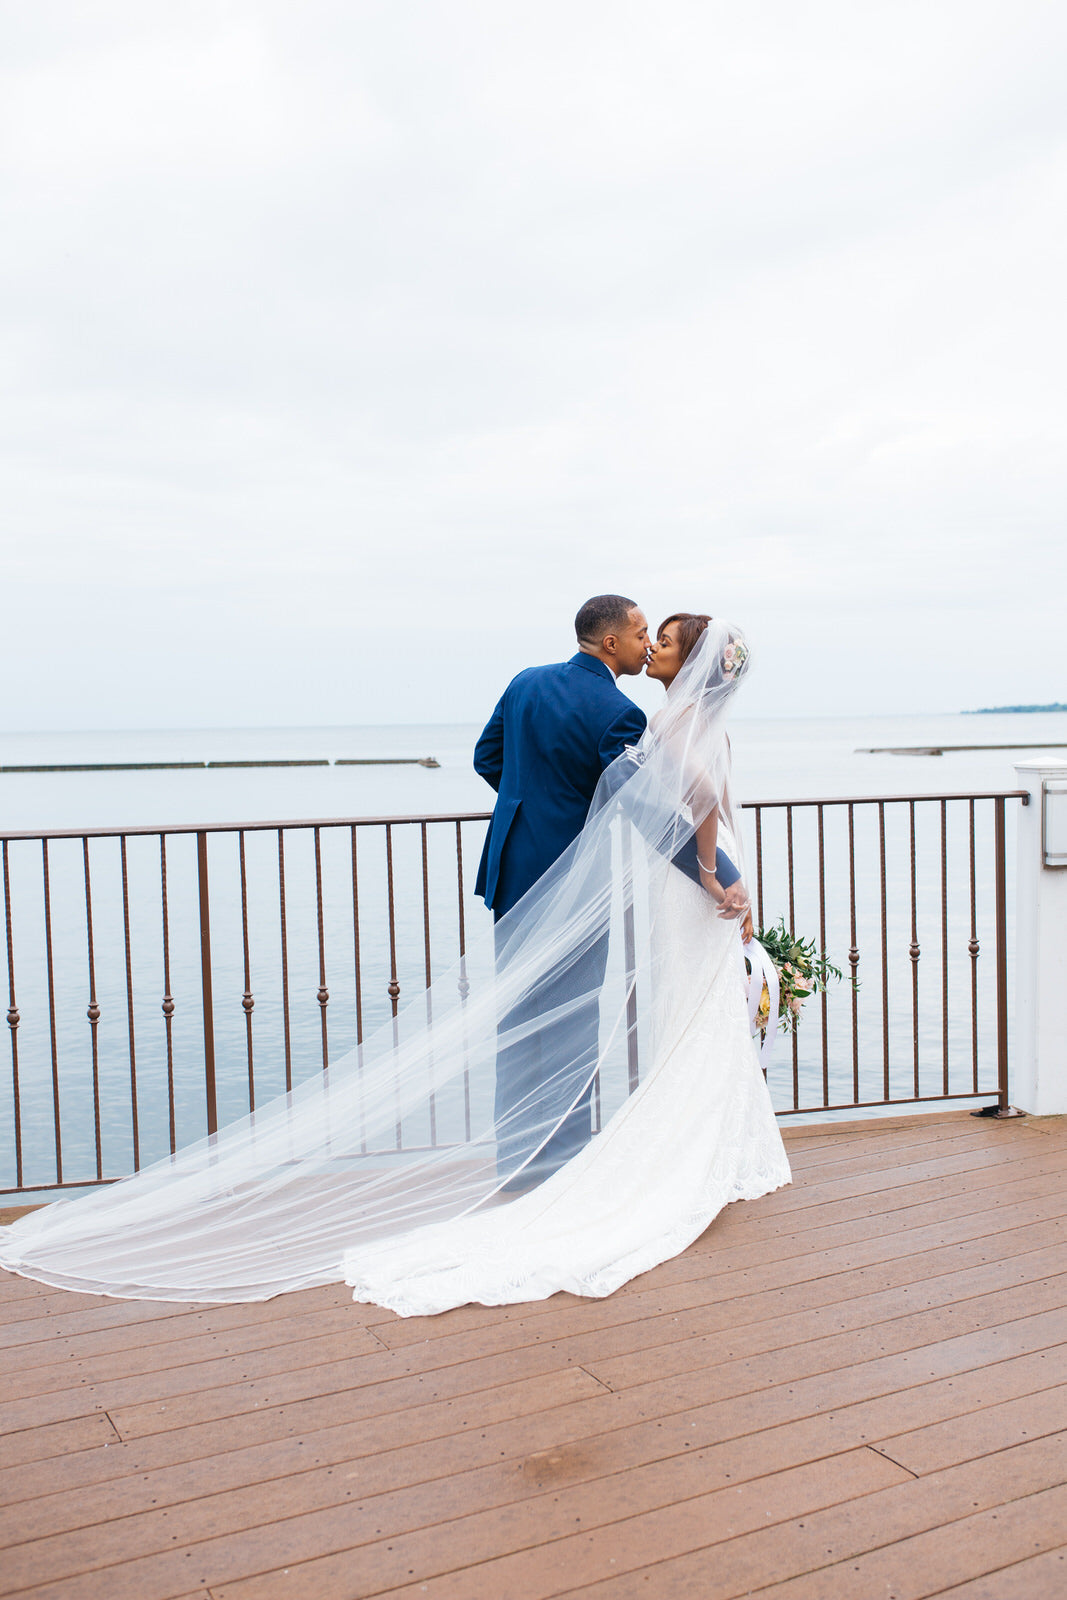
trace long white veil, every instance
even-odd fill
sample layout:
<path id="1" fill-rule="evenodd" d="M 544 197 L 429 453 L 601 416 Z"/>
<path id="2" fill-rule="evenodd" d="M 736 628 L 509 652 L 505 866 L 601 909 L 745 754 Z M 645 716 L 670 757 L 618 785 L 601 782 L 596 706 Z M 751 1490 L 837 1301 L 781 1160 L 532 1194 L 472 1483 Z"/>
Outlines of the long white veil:
<path id="1" fill-rule="evenodd" d="M 590 1115 L 607 1117 L 634 1087 L 647 1043 L 642 1030 L 654 978 L 651 952 L 666 876 L 695 862 L 694 831 L 717 807 L 719 841 L 740 867 L 740 837 L 733 812 L 725 715 L 748 654 L 738 630 L 714 620 L 703 633 L 638 748 L 626 752 L 603 774 L 580 837 L 510 912 L 487 935 L 486 982 L 470 985 L 464 970 L 444 974 L 400 1016 L 315 1078 L 212 1136 L 83 1199 L 54 1202 L 0 1231 L 0 1265 L 52 1285 L 123 1297 L 208 1302 L 257 1300 L 306 1286 L 343 1280 L 342 1257 L 489 1205 L 536 1181 L 588 1137 Z"/>

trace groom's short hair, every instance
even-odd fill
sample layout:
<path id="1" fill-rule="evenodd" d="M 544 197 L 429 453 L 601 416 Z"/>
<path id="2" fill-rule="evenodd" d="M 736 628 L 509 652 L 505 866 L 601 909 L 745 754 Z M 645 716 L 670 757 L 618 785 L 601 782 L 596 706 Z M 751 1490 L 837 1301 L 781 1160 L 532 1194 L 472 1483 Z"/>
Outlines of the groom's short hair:
<path id="1" fill-rule="evenodd" d="M 629 623 L 629 612 L 636 607 L 636 602 L 619 594 L 605 594 L 592 597 L 581 606 L 575 618 L 575 632 L 579 642 L 592 645 L 599 645 L 607 634 L 620 631 Z"/>

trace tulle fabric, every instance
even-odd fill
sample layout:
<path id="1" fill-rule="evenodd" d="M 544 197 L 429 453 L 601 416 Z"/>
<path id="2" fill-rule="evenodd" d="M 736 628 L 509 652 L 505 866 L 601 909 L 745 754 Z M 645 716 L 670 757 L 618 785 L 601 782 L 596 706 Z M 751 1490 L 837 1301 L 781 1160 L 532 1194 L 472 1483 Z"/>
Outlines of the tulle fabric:
<path id="1" fill-rule="evenodd" d="M 356 1300 L 385 1306 L 404 1316 L 435 1314 L 472 1301 L 489 1305 L 529 1302 L 563 1291 L 598 1299 L 686 1248 L 729 1202 L 760 1196 L 790 1181 L 789 1166 L 751 1034 L 738 961 L 738 924 L 719 918 L 708 894 L 676 869 L 663 864 L 657 892 L 663 913 L 657 924 L 653 948 L 652 1067 L 635 1090 L 588 1145 L 538 1187 L 498 1208 L 483 1206 L 468 1216 L 415 1230 L 402 1239 L 360 1246 L 345 1253 L 345 1275 Z"/>
<path id="2" fill-rule="evenodd" d="M 596 1294 L 685 1244 L 727 1199 L 784 1181 L 784 1158 L 744 1022 L 735 925 L 716 918 L 708 896 L 669 864 L 703 819 L 717 809 L 720 843 L 738 860 L 741 840 L 733 817 L 725 718 L 745 657 L 737 630 L 712 622 L 673 685 L 653 728 L 603 774 L 583 833 L 515 908 L 400 1018 L 301 1087 L 211 1137 L 82 1200 L 55 1202 L 0 1231 L 0 1264 L 46 1283 L 120 1297 L 209 1302 L 250 1301 L 351 1276 L 360 1295 L 384 1262 L 416 1258 L 425 1279 L 427 1240 L 471 1241 L 478 1233 L 448 1231 L 462 1218 L 500 1240 L 526 1232 L 530 1213 L 549 1216 L 539 1265 L 520 1274 L 523 1298 L 584 1282 Z M 673 1137 L 676 1155 L 706 1160 L 707 1193 L 696 1180 L 676 1189 L 657 1187 L 657 1221 L 640 1236 L 570 1257 L 557 1195 L 572 1185 L 590 1193 L 589 1167 L 626 1149 L 617 1177 L 637 1213 L 647 1172 L 658 1169 Z M 723 1091 L 699 1111 L 681 1109 L 704 1063 L 732 1063 L 750 1098 Z M 401 1280 L 393 1273 L 368 1295 L 401 1308 Z M 681 938 L 691 958 L 682 970 L 661 959 Z M 481 1297 L 454 1278 L 441 1303 Z M 675 1006 L 690 1017 L 669 1047 Z M 605 1243 L 614 1223 L 596 1226 Z"/>

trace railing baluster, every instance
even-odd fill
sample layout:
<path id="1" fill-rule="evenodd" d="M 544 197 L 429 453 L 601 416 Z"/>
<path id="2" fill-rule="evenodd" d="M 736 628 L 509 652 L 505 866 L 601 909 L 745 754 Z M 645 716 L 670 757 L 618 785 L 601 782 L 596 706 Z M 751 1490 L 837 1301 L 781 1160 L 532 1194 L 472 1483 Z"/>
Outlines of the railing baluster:
<path id="1" fill-rule="evenodd" d="M 470 986 L 467 973 L 466 956 L 463 865 L 462 823 L 457 819 L 455 824 L 456 834 L 459 966 L 458 988 L 464 1020 L 463 1040 L 464 1066 L 463 1080 L 464 1090 L 465 1137 L 469 1139 L 471 1135 L 471 1113 L 469 1047 L 465 1015 Z"/>
<path id="2" fill-rule="evenodd" d="M 1005 803 L 1003 795 L 994 800 L 994 809 L 996 977 L 998 1096 L 998 1109 L 1002 1115 L 1009 1112 L 1007 956 Z"/>
<path id="3" fill-rule="evenodd" d="M 626 995 L 628 1093 L 633 1094 L 639 1085 L 639 1069 L 637 1029 L 638 1017 L 636 986 L 636 945 L 633 903 L 633 879 L 632 848 L 629 820 L 623 817 L 620 824 L 622 831 L 623 911 L 624 956 Z M 600 1085 L 598 1072 L 597 1081 L 597 1112 L 599 1129 L 599 1105 Z"/>
<path id="4" fill-rule="evenodd" d="M 394 867 L 392 826 L 387 824 L 386 830 L 387 885 L 390 970 L 390 977 L 387 990 L 390 1001 L 393 1019 L 397 1019 L 400 988 L 397 971 L 395 903 L 394 892 Z M 394 1043 L 397 1036 L 394 1028 Z"/>
<path id="5" fill-rule="evenodd" d="M 916 849 L 915 803 L 913 799 L 909 804 L 911 939 L 909 954 L 912 965 L 913 1056 L 913 1093 L 917 1099 L 920 1093 L 920 1054 L 918 965 L 920 958 L 920 949 L 917 928 Z"/>
<path id="6" fill-rule="evenodd" d="M 949 1008 L 949 959 L 947 873 L 948 850 L 947 833 L 947 802 L 943 798 L 940 803 L 941 887 L 941 934 L 942 990 L 943 1082 L 943 1094 L 948 1096 L 950 1083 Z"/>
<path id="7" fill-rule="evenodd" d="M 756 804 L 755 810 L 756 867 L 757 915 L 757 931 L 765 928 L 764 914 L 763 857 L 762 834 L 762 807 Z"/>
<path id="8" fill-rule="evenodd" d="M 326 981 L 322 880 L 320 827 L 314 827 L 314 846 L 319 972 L 319 985 L 317 993 L 317 1000 L 320 1007 L 322 1062 L 324 1071 L 328 1066 L 327 1006 L 330 999 Z"/>
<path id="9" fill-rule="evenodd" d="M 356 1032 L 357 1044 L 362 1045 L 363 1037 L 361 944 L 357 854 L 357 825 L 352 823 L 350 831 L 351 837 L 351 865 L 353 921 L 355 1001 L 356 1015 Z"/>
<path id="10" fill-rule="evenodd" d="M 848 803 L 849 875 L 850 923 L 850 937 L 849 960 L 851 987 L 852 1057 L 854 1101 L 860 1098 L 859 1073 L 858 997 L 856 981 L 860 956 L 857 941 L 856 889 L 854 820 L 854 803 Z"/>
<path id="11" fill-rule="evenodd" d="M 465 915 L 463 873 L 463 850 L 461 824 L 457 821 L 455 825 L 456 837 L 458 934 L 459 972 L 459 991 L 461 1000 L 466 1000 L 470 986 L 466 970 Z"/>
<path id="12" fill-rule="evenodd" d="M 388 990 L 392 1011 L 393 1044 L 395 1052 L 399 1044 L 398 1021 L 398 1001 L 400 990 L 397 973 L 392 824 L 386 824 L 386 844 L 390 978 Z M 396 1116 L 395 1131 L 396 1149 L 402 1149 L 401 1108 L 399 1094 L 399 1082 L 396 1086 Z"/>
<path id="13" fill-rule="evenodd" d="M 247 875 L 244 830 L 239 830 L 238 837 L 241 898 L 244 990 L 241 1002 L 245 1017 L 248 1090 L 248 1104 L 250 1113 L 255 1111 L 255 1099 L 252 1016 L 255 1002 L 251 987 L 247 892 Z"/>
<path id="14" fill-rule="evenodd" d="M 363 1096 L 363 1039 L 362 984 L 359 902 L 357 855 L 357 827 L 355 823 L 350 826 L 353 923 L 354 966 L 357 1056 L 357 1070 L 360 1086 L 360 1105 L 361 1151 L 365 1152 L 367 1148 L 365 1114 L 365 1106 Z"/>
<path id="15" fill-rule="evenodd" d="M 53 947 L 51 917 L 50 868 L 47 838 L 42 840 L 43 886 L 49 1015 L 56 1177 L 57 1185 L 62 1184 L 63 1176 L 60 1103 Z"/>
<path id="16" fill-rule="evenodd" d="M 128 876 L 127 846 L 126 837 L 122 836 L 120 840 L 120 853 L 127 999 L 127 1026 L 130 1069 L 131 1117 L 134 1172 L 140 1168 L 139 1126 L 136 1069 L 135 1028 Z"/>
<path id="17" fill-rule="evenodd" d="M 316 997 L 320 1008 L 322 1065 L 322 1089 L 326 1127 L 326 1151 L 329 1156 L 333 1150 L 333 1131 L 329 1108 L 330 1090 L 327 1009 L 329 994 L 326 977 L 324 915 L 321 854 L 321 831 L 319 826 L 314 826 L 314 850 L 319 967 L 319 984 Z"/>
<path id="18" fill-rule="evenodd" d="M 279 827 L 277 831 L 278 845 L 278 869 L 280 924 L 280 940 L 285 1078 L 286 1093 L 292 1091 L 292 1060 L 289 985 L 284 850 L 284 830 Z"/>
<path id="19" fill-rule="evenodd" d="M 881 917 L 882 991 L 883 1080 L 883 1097 L 886 1102 L 890 1100 L 889 1013 L 888 930 L 887 915 L 885 808 L 885 802 L 880 800 L 878 804 Z"/>
<path id="20" fill-rule="evenodd" d="M 432 1028 L 431 961 L 431 936 L 430 915 L 427 822 L 423 820 L 420 826 L 423 913 L 425 998 L 427 1027 Z M 437 1144 L 436 1099 L 434 1089 L 434 1059 L 432 1045 L 428 1050 L 430 1143 L 433 1147 Z"/>
<path id="21" fill-rule="evenodd" d="M 100 1012 L 96 992 L 90 868 L 88 838 L 83 838 L 83 852 L 89 988 L 89 1002 L 87 1013 L 91 1031 L 91 1046 L 96 1174 L 98 1180 L 102 1178 L 102 1152 L 100 1106 L 98 1031 Z"/>
<path id="22" fill-rule="evenodd" d="M 162 926 L 164 980 L 164 994 L 161 1008 L 164 1016 L 166 1044 L 170 1152 L 176 1152 L 176 1116 L 173 1047 L 173 1019 L 175 1004 L 171 992 L 168 889 L 167 874 L 166 835 L 160 832 L 160 843 Z"/>
<path id="23" fill-rule="evenodd" d="M 204 1042 L 205 1090 L 207 1132 L 209 1136 L 217 1133 L 217 1113 L 213 1013 L 210 925 L 210 893 L 209 889 L 207 835 L 205 831 L 197 831 L 197 863 L 198 873 L 203 1023 Z"/>
<path id="24" fill-rule="evenodd" d="M 819 922 L 820 932 L 820 953 L 826 949 L 826 904 L 825 871 L 824 808 L 820 803 L 817 813 L 818 849 Z M 824 1104 L 829 1104 L 828 1004 L 828 998 L 825 988 L 820 996 L 821 1016 L 822 1071 L 823 1099 Z"/>
<path id="25" fill-rule="evenodd" d="M 21 1102 L 17 1032 L 20 1020 L 16 997 L 13 950 L 13 933 L 8 850 L 8 841 L 4 839 L 2 849 L 2 867 L 3 871 L 9 1003 L 6 1020 L 9 1025 L 12 1062 L 13 1108 L 15 1145 L 16 1184 L 19 1189 L 23 1188 L 23 1160 L 21 1130 Z"/>
<path id="26" fill-rule="evenodd" d="M 786 811 L 789 929 L 791 934 L 796 933 L 795 902 L 794 855 L 793 806 L 787 804 Z M 800 1106 L 798 1038 L 795 1028 L 790 1034 L 792 1069 L 793 1106 L 796 1110 Z"/>
<path id="27" fill-rule="evenodd" d="M 971 961 L 971 1032 L 972 1054 L 972 1086 L 977 1094 L 979 1081 L 978 982 L 977 964 L 980 951 L 980 945 L 977 932 L 976 853 L 975 801 L 972 797 L 969 802 L 969 880 L 971 927 L 968 948 Z"/>

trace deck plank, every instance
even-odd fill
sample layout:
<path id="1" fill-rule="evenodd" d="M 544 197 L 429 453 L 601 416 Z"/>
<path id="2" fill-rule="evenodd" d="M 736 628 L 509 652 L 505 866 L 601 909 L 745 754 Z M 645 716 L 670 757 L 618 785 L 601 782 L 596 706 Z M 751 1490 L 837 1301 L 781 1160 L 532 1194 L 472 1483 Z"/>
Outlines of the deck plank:
<path id="1" fill-rule="evenodd" d="M 79 1296 L 0 1274 L 0 1499 L 0 1594 L 44 1600 L 336 1600 L 518 1600 L 773 1596 L 781 1600 L 843 1600 L 890 1591 L 904 1600 L 1046 1600 L 1064 1587 L 1067 1466 L 1067 1126 L 1062 1118 L 988 1123 L 955 1112 L 787 1129 L 795 1183 L 760 1201 L 728 1208 L 689 1250 L 600 1303 L 563 1295 L 527 1307 L 466 1307 L 437 1318 L 402 1321 L 332 1285 L 253 1305 L 158 1304 Z"/>
<path id="2" fill-rule="evenodd" d="M 957 1585 L 939 1591 L 935 1600 L 1060 1600 L 1067 1591 L 1067 1545 L 1065 1545 Z"/>
<path id="3" fill-rule="evenodd" d="M 442 1575 L 452 1583 L 484 1580 L 478 1568 L 490 1562 L 497 1594 L 515 1600 L 558 1583 L 561 1570 L 572 1583 L 576 1569 L 587 1563 L 590 1544 L 620 1548 L 621 1517 L 604 1495 L 583 1497 L 584 1515 L 557 1494 L 545 1494 L 521 1507 L 521 1518 L 512 1512 L 473 1516 L 423 1529 L 400 1545 L 385 1538 L 353 1551 L 316 1559 L 285 1570 L 212 1586 L 217 1600 L 265 1600 L 303 1590 L 321 1600 L 345 1600 L 355 1569 L 366 1594 L 388 1593 L 417 1584 L 434 1584 Z M 653 1522 L 706 1526 L 717 1521 L 738 1531 L 766 1526 L 768 1498 L 779 1516 L 804 1515 L 905 1478 L 889 1479 L 871 1451 L 859 1451 L 785 1470 L 736 1487 L 732 1485 L 662 1507 L 646 1520 Z"/>
<path id="4" fill-rule="evenodd" d="M 991 1386 L 989 1405 L 967 1416 L 953 1419 L 950 1423 L 936 1423 L 879 1441 L 879 1451 L 916 1476 L 925 1475 L 947 1465 L 995 1453 L 1012 1444 L 1067 1429 L 1067 1387 L 1056 1375 L 1046 1388 L 1031 1395 L 997 1403 L 995 1387 Z M 996 1369 L 991 1374 L 995 1385 Z"/>
<path id="5" fill-rule="evenodd" d="M 772 1324 L 763 1333 L 774 1342 L 777 1305 L 783 1314 L 818 1310 L 833 1327 L 835 1315 L 848 1319 L 839 1325 L 865 1326 L 896 1308 L 902 1288 L 913 1308 L 951 1303 L 1025 1284 L 1028 1302 L 1036 1309 L 1059 1309 L 1067 1305 L 1067 1272 L 1053 1273 L 1065 1258 L 1061 1247 L 1030 1252 L 1026 1257 L 984 1263 L 979 1267 L 943 1273 L 872 1293 L 849 1295 L 848 1290 L 862 1274 L 841 1275 L 851 1280 L 848 1286 L 829 1280 L 766 1296 L 749 1296 L 705 1308 L 704 1323 L 718 1328 Z M 179 1393 L 166 1403 L 151 1401 L 110 1407 L 113 1422 L 123 1439 L 216 1419 L 233 1419 L 245 1413 L 307 1400 L 359 1393 L 359 1363 L 343 1360 L 234 1384 L 227 1388 Z M 511 1324 L 500 1341 L 489 1341 L 491 1350 L 521 1348 L 526 1339 L 521 1325 Z M 26 1401 L 0 1407 L 0 1426 L 6 1416 L 27 1416 L 39 1402 Z M 559 1338 L 568 1321 L 562 1320 L 550 1337 Z M 863 1273 L 861 1286 L 866 1288 L 871 1278 Z M 731 1321 L 731 1310 L 736 1308 L 736 1320 Z"/>
<path id="6" fill-rule="evenodd" d="M 153 1326 L 174 1327 L 183 1317 L 195 1316 L 205 1328 L 219 1329 L 243 1326 L 290 1314 L 286 1296 L 263 1302 L 212 1305 L 172 1301 L 125 1300 L 91 1296 L 50 1288 L 32 1317 L 20 1317 L 9 1325 L 0 1325 L 0 1349 L 23 1349 L 55 1338 L 120 1327 L 150 1330 Z M 352 1306 L 351 1298 L 343 1285 L 329 1285 L 300 1291 L 301 1305 L 307 1309 L 343 1305 L 352 1307 L 354 1324 L 371 1320 L 363 1312 L 373 1313 L 377 1308 Z"/>
<path id="7" fill-rule="evenodd" d="M 264 1496 L 256 1525 L 243 1541 L 221 1515 L 220 1496 L 212 1497 L 207 1517 L 199 1510 L 180 1516 L 129 1518 L 89 1530 L 88 1536 L 74 1541 L 82 1571 L 121 1560 L 123 1568 L 136 1566 L 136 1582 L 145 1600 L 168 1592 L 167 1584 L 179 1581 L 186 1557 L 168 1548 L 174 1539 L 189 1538 L 193 1528 L 199 1536 L 193 1546 L 199 1560 L 206 1557 L 199 1545 L 210 1542 L 212 1571 L 226 1573 L 229 1563 L 252 1559 L 252 1550 L 269 1547 L 280 1551 L 280 1561 L 288 1565 L 307 1558 L 309 1544 L 317 1549 L 339 1539 L 346 1549 L 352 1542 L 352 1520 L 348 1505 L 286 1517 L 283 1504 Z M 768 1412 L 746 1396 L 732 1416 L 730 1404 L 693 1409 L 660 1425 L 657 1449 L 679 1452 L 708 1443 L 708 1434 L 738 1438 L 818 1400 L 814 1393 L 806 1402 L 795 1386 L 781 1395 L 777 1414 Z M 849 1372 L 822 1404 L 836 1409 L 821 1421 L 843 1422 L 853 1449 L 865 1438 L 878 1438 L 879 1402 L 891 1398 L 879 1393 L 888 1379 L 873 1372 L 862 1390 L 864 1398 L 873 1390 L 878 1398 L 864 1406 L 846 1398 L 859 1387 Z M 924 1417 L 947 1403 L 951 1415 L 973 1406 L 984 1391 L 987 1368 L 970 1374 L 972 1381 L 920 1384 L 920 1400 L 910 1414 Z M 616 1453 L 633 1429 L 601 1414 L 600 1420 L 617 1424 L 611 1434 L 576 1432 L 577 1456 L 602 1474 L 614 1445 Z M 1061 1353 L 1055 1373 L 1044 1372 L 1033 1357 L 1000 1364 L 999 1387 L 1030 1393 L 1034 1385 L 1067 1372 L 1067 1353 Z M 438 1473 L 445 1476 L 450 1461 L 459 1462 L 468 1439 L 453 1435 L 440 1441 Z M 45 1564 L 48 1551 L 57 1549 L 57 1541 L 45 1541 L 23 1558 Z M 365 1491 L 358 1469 L 351 1472 L 350 1496 Z M 837 1455 L 850 1446 L 831 1440 L 819 1455 Z M 8 1571 L 14 1577 L 20 1570 L 17 1550 L 8 1550 Z M 164 1553 L 147 1557 L 142 1554 L 146 1531 L 149 1545 L 155 1544 Z M 491 1443 L 493 1454 L 505 1435 L 499 1426 Z M 912 1475 L 890 1462 L 898 1477 Z M 559 1459 L 567 1464 L 567 1451 L 560 1449 Z M 690 1429 L 704 1428 L 694 1436 Z"/>
<path id="8" fill-rule="evenodd" d="M 843 1592 L 842 1584 L 851 1583 L 853 1593 L 892 1593 L 895 1600 L 926 1600 L 946 1587 L 988 1572 L 991 1565 L 1005 1565 L 1061 1544 L 1067 1520 L 1067 1486 L 1061 1484 L 1019 1499 L 1005 1501 L 955 1523 L 930 1529 L 886 1543 L 883 1529 L 866 1535 L 880 1540 L 878 1548 L 858 1553 L 790 1581 L 774 1585 L 767 1592 L 769 1600 L 824 1600 L 827 1593 Z"/>
<path id="9" fill-rule="evenodd" d="M 111 1379 L 172 1372 L 171 1390 L 211 1385 L 212 1369 L 228 1358 L 234 1361 L 272 1351 L 280 1367 L 296 1363 L 314 1365 L 357 1348 L 345 1306 L 220 1333 L 204 1333 L 194 1326 L 186 1336 L 112 1350 L 106 1342 L 87 1349 L 88 1339 L 60 1341 L 54 1362 L 23 1367 L 0 1378 L 0 1401 L 87 1385 L 99 1386 Z M 957 1246 L 956 1266 L 977 1264 L 1005 1253 L 1055 1243 L 1067 1228 L 1067 1191 L 1028 1203 L 1018 1200 L 1012 1210 L 1015 1227 L 998 1233 L 986 1217 L 971 1217 L 821 1250 L 788 1255 L 776 1261 L 749 1262 L 742 1269 L 747 1289 L 770 1288 L 855 1267 Z M 648 1327 L 659 1359 L 673 1370 L 685 1370 L 684 1344 L 671 1317 L 669 1326 Z M 728 1273 L 720 1269 L 714 1275 L 715 1293 L 721 1296 Z M 367 1381 L 377 1381 L 382 1375 L 381 1363 L 367 1366 Z M 370 1349 L 377 1355 L 381 1344 L 376 1338 Z"/>
<path id="10" fill-rule="evenodd" d="M 929 1552 L 918 1544 L 927 1534 L 947 1535 L 948 1545 L 972 1537 L 975 1523 L 1011 1504 L 1012 1514 L 1049 1491 L 1062 1496 L 1061 1465 L 1049 1449 L 1021 1460 L 985 1462 L 845 1500 L 835 1506 L 753 1530 L 691 1523 L 688 1551 L 671 1555 L 672 1534 L 644 1523 L 605 1530 L 610 1537 L 586 1540 L 588 1553 L 583 1563 L 580 1540 L 517 1560 L 506 1558 L 484 1569 L 451 1574 L 442 1580 L 391 1589 L 393 1600 L 482 1600 L 507 1591 L 518 1600 L 547 1600 L 547 1596 L 592 1600 L 684 1600 L 730 1600 L 754 1594 L 791 1600 L 855 1600 L 901 1594 L 901 1569 L 909 1570 L 916 1596 L 936 1593 L 937 1575 L 931 1580 L 923 1565 Z M 223 1588 L 217 1600 L 272 1600 L 284 1591 L 263 1581 L 234 1592 Z M 1061 1506 L 1044 1502 L 1037 1520 L 1053 1522 Z M 1006 1501 L 1003 1474 L 1010 1466 L 1015 1501 Z M 870 1552 L 869 1582 L 859 1575 L 857 1562 Z M 1013 1551 L 987 1559 L 1011 1561 Z M 650 1565 L 649 1549 L 663 1553 Z M 675 1532 L 673 1543 L 682 1543 L 686 1535 Z M 912 1544 L 904 1563 L 899 1553 Z M 890 1570 L 879 1571 L 879 1557 Z M 499 1588 L 504 1579 L 515 1589 Z"/>
<path id="11" fill-rule="evenodd" d="M 236 1383 L 276 1377 L 294 1368 L 341 1370 L 354 1377 L 361 1356 L 380 1353 L 382 1347 L 367 1330 L 356 1325 L 343 1333 L 215 1357 L 204 1361 L 153 1369 L 146 1373 L 96 1378 L 95 1373 L 43 1388 L 30 1384 L 23 1395 L 0 1400 L 0 1432 L 13 1430 L 22 1424 L 16 1419 L 29 1413 L 43 1420 L 59 1420 L 62 1416 L 79 1414 L 88 1408 L 109 1409 L 162 1400 L 191 1391 L 203 1394 L 213 1389 L 228 1390 Z"/>
<path id="12" fill-rule="evenodd" d="M 580 1530 L 475 1564 L 452 1556 L 453 1566 L 436 1577 L 418 1575 L 385 1588 L 363 1584 L 363 1594 L 383 1593 L 400 1600 L 474 1600 L 545 1600 L 566 1595 L 589 1600 L 694 1600 L 735 1600 L 739 1595 L 779 1593 L 776 1578 L 783 1571 L 815 1575 L 812 1600 L 834 1595 L 846 1600 L 897 1594 L 896 1587 L 848 1586 L 852 1555 L 837 1584 L 826 1581 L 827 1557 L 847 1548 L 861 1554 L 875 1541 L 890 1543 L 966 1522 L 978 1507 L 999 1510 L 1004 1503 L 1003 1483 L 988 1467 L 963 1469 L 919 1485 L 914 1479 L 884 1487 L 860 1475 L 851 1494 L 830 1463 L 821 1463 L 839 1497 L 827 1492 L 827 1504 L 780 1518 L 776 1489 L 786 1475 L 764 1477 L 740 1492 L 733 1487 L 648 1515 L 611 1521 L 598 1528 Z M 356 1557 L 348 1553 L 212 1587 L 213 1600 L 287 1600 L 296 1594 L 314 1594 L 317 1600 L 341 1600 L 349 1593 Z M 1027 1498 L 1057 1487 L 1058 1462 L 1049 1449 L 1012 1464 Z M 449 1559 L 444 1550 L 437 1558 L 439 1568 Z M 746 1520 L 748 1507 L 763 1512 Z M 657 1551 L 657 1560 L 649 1566 L 649 1550 Z"/>
<path id="13" fill-rule="evenodd" d="M 67 1387 L 84 1379 L 99 1383 L 115 1376 L 171 1370 L 249 1352 L 313 1345 L 328 1336 L 353 1334 L 347 1304 L 335 1308 L 230 1329 L 204 1331 L 193 1318 L 179 1319 L 166 1337 L 138 1338 L 129 1344 L 124 1337 L 86 1335 L 57 1339 L 52 1347 L 40 1345 L 40 1358 L 24 1350 L 0 1379 L 0 1400 Z"/>
<path id="14" fill-rule="evenodd" d="M 1043 1350 L 1061 1374 L 1065 1365 L 1058 1343 L 1067 1332 L 1066 1316 L 1056 1319 L 1026 1318 L 999 1332 L 999 1338 L 973 1333 L 889 1361 L 878 1344 L 865 1353 L 840 1345 L 837 1358 L 863 1375 L 865 1390 L 929 1380 L 931 1376 L 985 1369 L 991 1359 L 998 1362 Z M 190 1477 L 179 1468 L 142 1475 L 132 1484 L 110 1484 L 105 1488 L 55 1492 L 0 1512 L 0 1544 L 13 1543 L 119 1516 L 134 1510 L 148 1489 L 154 1505 L 176 1504 L 187 1490 Z M 783 1385 L 795 1378 L 833 1368 L 833 1360 L 798 1346 L 792 1352 L 794 1359 L 776 1371 L 774 1361 L 753 1362 L 746 1357 L 709 1372 L 703 1396 L 706 1402 L 759 1393 L 769 1384 Z M 305 1471 L 299 1493 L 321 1504 L 328 1504 L 337 1487 L 330 1482 L 334 1462 L 356 1460 L 369 1451 L 351 1428 L 343 1439 L 327 1428 L 316 1441 L 303 1440 L 304 1465 L 312 1449 L 318 1465 Z M 257 1470 L 249 1451 L 239 1462 L 223 1455 L 213 1465 L 216 1510 L 226 1490 L 260 1484 L 301 1470 L 294 1453 L 271 1447 L 262 1450 Z M 425 1408 L 410 1419 L 410 1427 L 427 1443 L 433 1436 Z M 452 1402 L 448 1422 L 454 1432 L 469 1424 L 469 1417 Z M 1033 1433 L 1050 1431 L 1051 1408 L 1047 1407 L 1030 1425 Z M 495 1408 L 514 1406 L 512 1387 L 493 1392 Z M 542 1389 L 546 1404 L 559 1397 L 559 1381 Z M 399 1431 L 389 1426 L 389 1449 L 401 1447 Z M 653 1403 L 648 1386 L 636 1397 L 646 1409 Z M 804 1395 L 790 1390 L 791 1405 L 803 1411 Z M 387 1398 L 379 1403 L 379 1411 L 391 1419 L 395 1413 Z M 1055 1373 L 1041 1380 L 1045 1389 L 1057 1380 Z M 432 1455 L 425 1455 L 423 1471 L 432 1471 Z M 446 1472 L 450 1456 L 447 1450 L 440 1465 Z M 900 1463 L 911 1473 L 910 1461 Z M 320 1464 L 325 1451 L 328 1465 Z M 264 1488 L 260 1499 L 270 1498 Z"/>
<path id="15" fill-rule="evenodd" d="M 83 1451 L 96 1446 L 108 1446 L 119 1442 L 119 1437 L 106 1414 L 102 1412 L 22 1429 L 18 1433 L 3 1435 L 3 1461 L 6 1469 L 16 1471 L 29 1464 Z"/>

